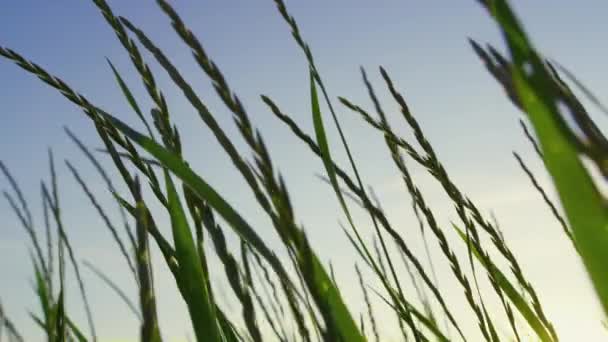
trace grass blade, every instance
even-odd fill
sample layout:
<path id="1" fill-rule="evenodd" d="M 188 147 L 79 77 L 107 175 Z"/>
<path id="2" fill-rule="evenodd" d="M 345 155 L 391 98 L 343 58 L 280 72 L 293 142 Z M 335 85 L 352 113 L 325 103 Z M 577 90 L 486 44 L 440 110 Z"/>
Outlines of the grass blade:
<path id="1" fill-rule="evenodd" d="M 214 304 L 208 291 L 206 278 L 209 276 L 204 273 L 202 267 L 185 213 L 182 207 L 174 185 L 167 171 L 165 172 L 169 209 L 175 246 L 176 255 L 179 266 L 179 275 L 178 282 L 181 282 L 187 296 L 185 300 L 189 310 L 194 330 L 198 341 L 221 342 L 221 336 L 214 310 Z"/>
<path id="2" fill-rule="evenodd" d="M 315 83 L 315 79 L 311 70 L 310 80 L 311 90 L 311 100 L 313 121 L 317 142 L 321 152 L 322 160 L 332 186 L 349 221 L 354 230 L 354 224 L 338 183 L 335 171 L 333 165 L 323 123 Z M 361 334 L 355 321 L 351 316 L 347 308 L 339 300 L 334 304 L 338 306 L 335 310 L 340 310 L 340 315 L 342 322 L 340 322 L 340 328 L 344 332 L 350 332 L 351 336 L 347 341 L 366 340 Z M 338 292 L 333 295 L 339 297 Z M 330 288 L 336 288 L 333 284 Z"/>
<path id="3" fill-rule="evenodd" d="M 148 240 L 148 235 L 150 222 L 148 212 L 142 199 L 140 187 L 137 177 L 135 180 L 133 194 L 137 202 L 134 214 L 136 222 L 137 244 L 136 257 L 139 282 L 139 297 L 142 316 L 142 321 L 140 329 L 140 337 L 142 341 L 162 342 L 158 323 L 158 319 L 153 281 L 152 268 Z M 170 266 L 171 264 L 167 261 Z"/>
<path id="4" fill-rule="evenodd" d="M 460 228 L 453 224 L 452 226 L 456 231 L 465 244 L 468 243 L 473 255 L 487 271 L 496 282 L 522 315 L 529 325 L 541 340 L 549 342 L 554 340 L 550 334 L 529 305 L 508 279 L 489 258 L 484 258 L 477 247 Z"/>

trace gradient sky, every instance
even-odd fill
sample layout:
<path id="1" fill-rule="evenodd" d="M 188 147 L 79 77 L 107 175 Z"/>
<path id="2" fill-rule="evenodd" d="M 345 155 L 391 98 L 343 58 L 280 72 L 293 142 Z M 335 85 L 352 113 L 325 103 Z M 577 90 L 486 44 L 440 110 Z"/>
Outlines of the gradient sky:
<path id="1" fill-rule="evenodd" d="M 508 240 L 540 296 L 563 341 L 597 341 L 607 336 L 601 325 L 602 315 L 574 251 L 510 154 L 513 149 L 521 153 L 545 185 L 547 178 L 518 127 L 519 112 L 512 106 L 468 46 L 467 36 L 504 48 L 495 25 L 475 1 L 345 0 L 285 1 L 313 51 L 331 96 L 345 96 L 367 108 L 371 108 L 357 68 L 364 66 L 391 115 L 393 125 L 410 137 L 376 70 L 379 65 L 385 65 L 458 185 L 487 212 L 494 211 Z M 313 176 L 324 168 L 270 113 L 258 97 L 266 93 L 308 131 L 312 133 L 306 63 L 271 0 L 175 0 L 174 5 L 199 38 L 244 103 L 286 179 L 295 204 L 298 219 L 305 226 L 320 256 L 335 263 L 339 283 L 352 283 L 353 251 L 336 222 L 344 220 L 331 189 Z M 92 148 L 101 145 L 90 123 L 79 110 L 52 89 L 6 60 L 0 60 L 0 158 L 12 169 L 39 219 L 39 179 L 47 177 L 47 146 L 52 148 L 58 162 L 64 217 L 78 257 L 95 263 L 135 297 L 134 287 L 108 233 L 63 165 L 64 158 L 74 162 L 104 204 L 111 199 L 95 172 L 62 131 L 66 124 Z M 117 86 L 104 57 L 108 57 L 123 73 L 144 109 L 151 105 L 126 53 L 94 5 L 88 1 L 6 1 L 0 9 L 0 45 L 11 48 L 36 61 L 102 107 L 140 128 Z M 523 1 L 513 3 L 540 50 L 573 70 L 589 87 L 601 93 L 608 85 L 601 70 L 605 64 L 608 3 L 596 0 Z M 190 106 L 148 54 L 144 54 L 156 75 L 185 143 L 185 153 L 194 168 L 258 226 L 262 235 L 275 247 L 277 241 L 231 164 Z M 372 186 L 414 250 L 422 251 L 406 193 L 379 135 L 342 107 L 339 114 L 366 182 Z M 5 202 L 0 207 L 3 225 L 0 229 L 0 296 L 6 310 L 30 342 L 42 340 L 27 312 L 38 308 L 30 282 L 33 276 L 28 254 L 28 240 Z M 129 18 L 157 42 L 199 92 L 231 136 L 238 137 L 230 115 L 216 97 L 209 83 L 152 0 L 108 1 L 116 13 Z M 110 290 L 89 273 L 84 272 L 101 341 L 133 340 L 137 335 L 137 321 Z M 190 329 L 183 305 L 166 270 L 159 263 L 157 284 L 162 330 L 170 341 L 184 340 Z M 441 256 L 434 252 L 439 275 L 447 295 L 467 330 L 476 333 L 460 292 Z M 414 173 L 445 227 L 457 217 L 436 184 L 419 170 Z M 375 309 L 386 324 L 387 337 L 395 332 L 390 310 L 378 304 Z M 84 326 L 76 288 L 70 287 L 69 307 Z M 359 286 L 343 287 L 355 310 L 361 309 Z M 336 159 L 344 161 L 333 127 L 327 120 Z M 2 179 L 0 189 L 9 185 Z"/>

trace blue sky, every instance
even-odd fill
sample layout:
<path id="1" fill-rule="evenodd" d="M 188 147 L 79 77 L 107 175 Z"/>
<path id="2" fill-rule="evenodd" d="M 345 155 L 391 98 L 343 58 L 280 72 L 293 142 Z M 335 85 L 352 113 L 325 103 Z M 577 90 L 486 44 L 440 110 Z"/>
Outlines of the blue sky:
<path id="1" fill-rule="evenodd" d="M 518 128 L 519 112 L 512 106 L 468 46 L 467 36 L 503 48 L 502 40 L 492 21 L 474 0 L 431 1 L 387 0 L 373 3 L 361 0 L 286 1 L 312 49 L 331 96 L 344 96 L 365 107 L 371 108 L 357 68 L 365 66 L 397 128 L 410 138 L 376 70 L 380 64 L 387 68 L 457 183 L 485 210 L 495 212 L 509 241 L 539 293 L 563 340 L 584 336 L 590 341 L 605 337 L 600 322 L 602 317 L 579 263 L 557 225 L 510 155 L 512 150 L 520 151 L 546 185 L 546 177 Z M 323 167 L 270 113 L 258 97 L 266 93 L 308 131 L 312 133 L 306 63 L 271 0 L 182 0 L 173 2 L 187 24 L 193 29 L 244 103 L 256 126 L 260 128 L 273 156 L 287 180 L 298 213 L 320 255 L 337 266 L 339 280 L 352 281 L 351 267 L 354 254 L 336 222 L 344 220 L 330 189 L 314 177 Z M 79 257 L 94 262 L 134 295 L 124 264 L 117 255 L 110 236 L 63 165 L 64 158 L 74 162 L 105 204 L 110 198 L 102 183 L 61 129 L 66 124 L 92 148 L 101 145 L 90 124 L 81 112 L 56 92 L 7 61 L 0 60 L 0 157 L 14 172 L 33 205 L 39 203 L 39 178 L 48 178 L 46 147 L 52 147 L 59 165 L 65 221 Z M 151 104 L 122 47 L 92 2 L 22 0 L 3 5 L 0 14 L 0 45 L 12 48 L 45 67 L 100 106 L 137 126 L 137 122 L 120 92 L 103 57 L 109 58 L 122 72 L 144 109 Z M 512 1 L 532 38 L 546 55 L 569 67 L 591 88 L 600 91 L 608 86 L 601 72 L 605 62 L 604 32 L 608 32 L 607 3 L 589 0 L 540 2 Z M 271 244 L 277 241 L 230 163 L 199 118 L 148 54 L 144 54 L 154 71 L 185 142 L 185 152 L 194 167 L 246 215 L 259 224 L 262 234 Z M 380 136 L 342 107 L 338 112 L 365 178 L 374 187 L 391 217 L 403 227 L 404 237 L 417 235 L 408 199 Z M 29 341 L 41 340 L 26 312 L 37 307 L 29 282 L 32 277 L 26 237 L 6 203 L 0 206 L 0 270 L 4 276 L 0 282 L 0 298 Z M 153 1 L 108 1 L 116 13 L 127 17 L 149 34 L 181 69 L 232 137 L 238 136 L 228 111 L 221 105 L 208 82 Z M 136 321 L 111 291 L 86 272 L 87 285 L 102 341 L 133 339 L 137 334 Z M 181 340 L 189 330 L 183 306 L 165 269 L 159 265 L 157 284 L 163 332 L 171 340 Z M 436 184 L 420 171 L 415 173 L 442 221 L 446 225 L 456 216 Z M 438 272 L 455 307 L 462 305 L 459 287 L 453 286 L 449 270 L 437 253 Z M 359 288 L 347 286 L 346 294 L 359 309 Z M 344 161 L 334 129 L 330 133 L 336 159 Z M 69 304 L 78 315 L 82 313 L 74 287 Z M 422 250 L 414 236 L 412 248 Z M 0 189 L 9 185 L 1 180 Z"/>

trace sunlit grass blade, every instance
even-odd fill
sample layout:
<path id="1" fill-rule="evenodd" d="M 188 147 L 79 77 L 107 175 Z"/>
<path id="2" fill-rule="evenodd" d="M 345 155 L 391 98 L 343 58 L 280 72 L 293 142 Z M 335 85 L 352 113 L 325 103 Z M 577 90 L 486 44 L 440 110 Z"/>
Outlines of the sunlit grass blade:
<path id="1" fill-rule="evenodd" d="M 508 279 L 492 261 L 489 257 L 482 257 L 478 248 L 467 236 L 465 232 L 453 224 L 452 226 L 456 231 L 465 244 L 468 244 L 471 250 L 473 255 L 477 260 L 495 280 L 497 284 L 521 314 L 541 340 L 546 342 L 555 341 L 552 337 L 550 333 L 519 292 Z"/>

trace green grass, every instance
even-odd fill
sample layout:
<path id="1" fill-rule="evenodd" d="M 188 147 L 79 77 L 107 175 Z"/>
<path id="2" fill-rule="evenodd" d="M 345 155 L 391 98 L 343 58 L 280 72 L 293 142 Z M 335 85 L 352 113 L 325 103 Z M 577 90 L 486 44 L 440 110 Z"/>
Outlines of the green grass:
<path id="1" fill-rule="evenodd" d="M 145 128 L 145 134 L 99 107 L 57 77 L 12 50 L 0 47 L 0 55 L 41 79 L 81 109 L 96 130 L 112 163 L 105 166 L 68 129 L 67 134 L 93 164 L 116 201 L 123 222 L 114 223 L 71 162 L 66 166 L 104 222 L 126 262 L 138 289 L 136 302 L 93 264 L 85 264 L 102 282 L 110 286 L 139 320 L 140 341 L 162 341 L 162 324 L 158 317 L 150 248 L 158 248 L 185 303 L 197 341 L 351 341 L 386 340 L 384 323 L 375 318 L 377 310 L 390 310 L 397 318 L 403 341 L 469 341 L 478 336 L 487 341 L 521 340 L 559 341 L 559 337 L 521 263 L 503 237 L 499 227 L 456 185 L 387 70 L 380 68 L 385 89 L 399 107 L 403 121 L 413 134 L 414 141 L 408 141 L 394 131 L 370 81 L 362 69 L 363 84 L 373 104 L 373 113 L 350 100 L 330 94 L 315 63 L 313 53 L 283 1 L 275 0 L 278 12 L 285 21 L 309 69 L 310 93 L 295 95 L 309 97 L 313 135 L 308 134 L 268 96 L 260 96 L 269 109 L 323 164 L 326 178 L 349 224 L 342 228 L 360 259 L 354 263 L 365 301 L 366 314 L 353 311 L 335 279 L 333 268 L 319 257 L 320 252 L 306 234 L 282 176 L 265 143 L 263 134 L 255 127 L 245 107 L 194 34 L 167 1 L 157 0 L 160 8 L 232 116 L 246 147 L 240 150 L 177 67 L 147 34 L 127 19 L 116 15 L 104 0 L 93 0 L 131 59 L 153 105 L 148 119 L 119 70 L 107 61 L 125 99 Z M 471 40 L 472 47 L 493 77 L 503 86 L 509 99 L 525 114 L 524 131 L 553 180 L 564 215 L 550 199 L 519 155 L 514 155 L 582 259 L 603 309 L 608 311 L 608 232 L 608 211 L 594 181 L 580 159 L 588 157 L 605 177 L 607 173 L 608 143 L 555 67 L 535 49 L 506 0 L 480 1 L 505 36 L 510 58 Z M 44 237 L 39 236 L 26 199 L 6 165 L 0 161 L 0 169 L 7 181 L 6 198 L 29 237 L 39 311 L 31 313 L 33 326 L 40 327 L 49 341 L 97 341 L 97 333 L 80 267 L 63 224 L 63 216 L 71 213 L 61 209 L 54 159 L 49 153 L 51 180 L 41 184 L 45 224 Z M 256 226 L 191 167 L 183 151 L 179 128 L 172 123 L 171 112 L 140 49 L 149 52 L 201 118 L 244 181 L 288 254 L 283 259 L 259 236 L 260 226 Z M 368 191 L 334 106 L 335 101 L 367 122 L 371 134 L 380 134 L 408 194 L 425 240 L 426 255 L 418 255 L 384 212 L 379 201 Z M 419 187 L 410 169 L 412 163 L 422 167 L 441 187 L 456 210 L 457 220 L 447 227 L 441 225 L 431 204 Z M 444 288 L 438 283 L 429 249 L 433 239 L 452 272 L 471 315 L 460 318 L 448 304 Z M 87 320 L 87 327 L 76 326 L 65 306 L 66 259 L 74 272 Z M 241 318 L 229 316 L 213 290 L 214 272 L 223 272 L 239 305 Z M 0 334 L 18 342 L 24 340 L 7 314 L 0 306 Z M 561 111 L 564 106 L 571 112 L 584 137 L 576 136 Z M 157 225 L 159 215 L 170 216 L 171 234 L 163 234 Z M 338 131 L 340 147 L 329 145 L 329 119 Z M 597 99 L 565 69 L 559 69 L 595 103 Z M 341 166 L 331 157 L 337 149 L 345 150 L 349 165 Z M 362 211 L 371 219 L 372 227 L 354 220 L 353 210 Z M 215 253 L 223 267 L 209 267 L 208 254 Z M 486 302 L 499 300 L 501 311 L 489 311 Z M 475 334 L 462 328 L 465 319 L 479 330 Z M 226 243 L 226 236 L 236 236 L 240 249 Z M 106 167 L 116 168 L 119 178 L 109 178 Z M 163 213 L 150 210 L 152 201 L 159 201 Z M 114 185 L 123 182 L 128 193 L 119 193 Z M 467 252 L 465 263 L 457 257 L 458 250 Z M 373 308 L 373 297 L 386 305 Z M 205 238 L 210 238 L 214 248 L 206 247 Z M 123 240 L 119 227 L 123 226 L 127 239 Z M 449 234 L 460 236 L 460 240 L 448 239 Z M 507 321 L 509 332 L 500 330 Z M 366 269 L 366 279 L 357 264 Z M 416 292 L 403 290 L 413 286 Z"/>

